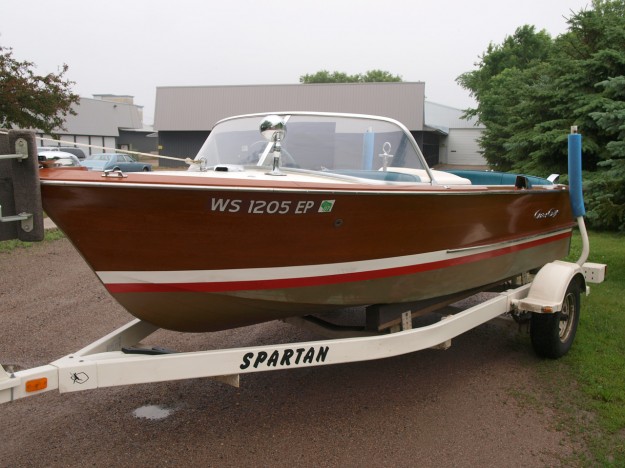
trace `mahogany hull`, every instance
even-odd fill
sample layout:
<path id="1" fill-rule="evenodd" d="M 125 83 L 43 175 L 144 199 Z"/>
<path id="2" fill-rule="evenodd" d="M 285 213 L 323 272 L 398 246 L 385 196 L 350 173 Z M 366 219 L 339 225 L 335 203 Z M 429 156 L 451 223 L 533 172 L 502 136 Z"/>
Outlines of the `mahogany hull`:
<path id="1" fill-rule="evenodd" d="M 270 185 L 262 181 L 243 181 L 154 175 L 130 175 L 126 179 L 110 180 L 93 173 L 42 170 L 43 208 L 68 237 L 102 281 L 106 288 L 131 314 L 161 327 L 181 331 L 211 331 L 354 305 L 407 302 L 450 294 L 493 283 L 541 266 L 567 254 L 573 222 L 567 189 L 560 186 L 527 190 L 472 186 L 447 187 L 394 185 L 386 187 L 339 183 L 301 183 L 280 179 Z"/>

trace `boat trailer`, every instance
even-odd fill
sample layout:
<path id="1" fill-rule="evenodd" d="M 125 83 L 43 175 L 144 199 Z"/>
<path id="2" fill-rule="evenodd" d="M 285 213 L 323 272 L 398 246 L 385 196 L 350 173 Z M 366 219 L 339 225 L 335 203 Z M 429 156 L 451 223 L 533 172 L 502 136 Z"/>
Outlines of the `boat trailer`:
<path id="1" fill-rule="evenodd" d="M 531 320 L 530 334 L 534 348 L 539 355 L 556 358 L 567 352 L 572 343 L 579 316 L 579 292 L 588 293 L 587 283 L 604 281 L 605 265 L 587 263 L 582 266 L 573 263 L 556 261 L 543 267 L 533 281 L 498 293 L 493 297 L 459 312 L 446 314 L 449 308 L 438 302 L 439 320 L 431 324 L 413 328 L 413 322 L 438 307 L 431 306 L 415 311 L 402 312 L 400 318 L 373 327 L 340 327 L 312 317 L 284 319 L 289 323 L 306 327 L 332 338 L 317 341 L 179 353 L 142 345 L 141 341 L 159 328 L 136 319 L 80 350 L 44 366 L 12 372 L 0 368 L 0 404 L 58 389 L 61 393 L 116 386 L 206 377 L 210 377 L 238 387 L 240 374 L 345 363 L 386 358 L 431 348 L 448 349 L 452 339 L 484 323 L 503 316 L 514 317 L 521 325 Z M 368 323 L 381 317 L 380 306 L 367 310 Z M 542 317 L 555 320 L 543 322 Z"/>
<path id="2" fill-rule="evenodd" d="M 583 252 L 577 263 L 556 261 L 543 266 L 534 277 L 524 274 L 503 284 L 504 288 L 488 299 L 463 310 L 448 307 L 476 291 L 428 303 L 375 306 L 367 307 L 365 327 L 348 327 L 331 324 L 314 317 L 290 318 L 284 321 L 306 327 L 330 338 L 317 341 L 179 353 L 142 345 L 141 341 L 156 331 L 158 327 L 137 319 L 76 352 L 46 365 L 25 370 L 13 371 L 0 367 L 0 404 L 58 389 L 61 393 L 124 385 L 210 377 L 238 387 L 240 374 L 286 369 L 346 363 L 386 358 L 431 348 L 448 349 L 452 339 L 482 324 L 503 316 L 529 327 L 533 348 L 541 357 L 558 358 L 568 351 L 574 339 L 580 312 L 580 295 L 589 293 L 588 283 L 600 283 L 605 279 L 606 265 L 586 262 L 589 250 L 588 238 L 583 219 L 583 201 L 580 208 L 574 209 L 583 242 Z M 42 228 L 40 204 L 28 214 L 0 217 L 3 222 L 21 222 L 22 236 Z M 36 157 L 31 146 L 28 157 L 21 140 L 11 137 L 11 144 L 19 146 L 6 159 L 11 159 L 16 171 L 26 168 L 24 161 Z M 438 317 L 433 323 L 420 323 L 419 319 L 434 314 Z M 34 210 L 35 230 L 30 222 L 22 223 L 31 217 Z M 578 191 L 581 198 L 581 176 Z M 28 170 L 37 178 L 37 171 Z M 393 317 L 385 320 L 385 314 Z"/>

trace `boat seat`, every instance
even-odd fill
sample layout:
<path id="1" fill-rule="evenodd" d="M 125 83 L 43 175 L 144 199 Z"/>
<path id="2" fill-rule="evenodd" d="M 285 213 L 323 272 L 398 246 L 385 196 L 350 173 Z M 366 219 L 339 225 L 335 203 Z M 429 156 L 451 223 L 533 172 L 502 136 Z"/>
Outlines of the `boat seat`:
<path id="1" fill-rule="evenodd" d="M 471 185 L 471 180 L 446 172 L 430 169 L 431 173 L 438 184 L 445 185 Z M 420 182 L 430 182 L 429 175 L 425 169 L 421 169 L 401 167 L 392 167 L 392 171 L 417 177 Z"/>
<path id="2" fill-rule="evenodd" d="M 348 169 L 342 170 L 338 170 L 334 170 L 328 171 L 332 173 L 354 177 L 385 181 L 394 182 L 421 182 L 419 175 L 390 171 L 366 170 L 356 170 Z"/>
<path id="3" fill-rule="evenodd" d="M 445 172 L 459 176 L 470 180 L 473 185 L 515 185 L 516 179 L 519 174 L 490 171 L 464 170 L 446 170 Z M 545 178 L 523 175 L 531 185 L 553 185 L 553 182 Z"/>

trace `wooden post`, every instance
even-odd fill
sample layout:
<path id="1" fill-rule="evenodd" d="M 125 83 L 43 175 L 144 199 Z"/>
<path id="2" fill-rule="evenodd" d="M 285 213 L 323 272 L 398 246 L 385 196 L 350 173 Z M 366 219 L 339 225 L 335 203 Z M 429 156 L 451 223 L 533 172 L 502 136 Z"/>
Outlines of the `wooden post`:
<path id="1" fill-rule="evenodd" d="M 0 205 L 2 209 L 1 215 L 4 220 L 21 214 L 30 215 L 32 222 L 23 223 L 19 220 L 13 221 L 0 222 L 0 240 L 17 239 L 29 242 L 40 241 L 44 238 L 43 215 L 39 177 L 39 167 L 35 136 L 34 131 L 12 130 L 5 134 L 0 134 L 0 155 L 10 155 L 23 154 L 25 158 L 0 159 Z"/>

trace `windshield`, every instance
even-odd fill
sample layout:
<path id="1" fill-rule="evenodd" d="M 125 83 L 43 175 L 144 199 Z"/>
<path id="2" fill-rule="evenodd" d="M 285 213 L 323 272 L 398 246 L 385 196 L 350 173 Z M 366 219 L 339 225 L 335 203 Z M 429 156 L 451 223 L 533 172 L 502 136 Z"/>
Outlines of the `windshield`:
<path id="1" fill-rule="evenodd" d="M 333 115 L 290 115 L 280 115 L 286 123 L 286 133 L 281 142 L 281 167 L 291 167 L 314 170 L 378 170 L 384 166 L 423 169 L 424 165 L 414 146 L 414 138 L 395 122 L 368 117 Z M 203 160 L 203 166 L 212 167 L 223 164 L 238 165 L 258 165 L 271 166 L 272 158 L 267 156 L 273 145 L 262 137 L 259 131 L 259 126 L 264 116 L 257 115 L 237 118 L 224 121 L 216 125 L 197 155 L 196 160 Z"/>

